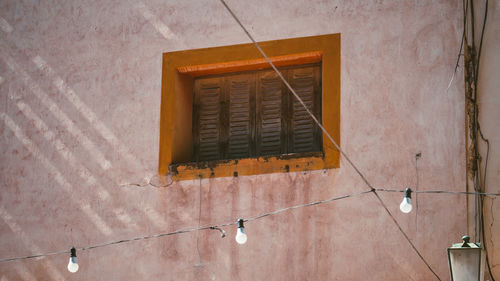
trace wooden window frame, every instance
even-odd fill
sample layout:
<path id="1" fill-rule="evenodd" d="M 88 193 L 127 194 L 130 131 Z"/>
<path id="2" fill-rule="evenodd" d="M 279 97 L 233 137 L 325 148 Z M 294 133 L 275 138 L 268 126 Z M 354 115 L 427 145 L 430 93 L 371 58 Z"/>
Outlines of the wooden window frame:
<path id="1" fill-rule="evenodd" d="M 175 180 L 195 179 L 201 177 L 225 177 L 239 175 L 251 175 L 267 173 L 314 170 L 336 168 L 340 167 L 340 155 L 323 133 L 323 152 L 306 154 L 301 153 L 299 157 L 288 155 L 231 160 L 222 160 L 193 163 L 188 163 L 192 158 L 193 150 L 192 119 L 194 78 L 200 76 L 269 68 L 269 64 L 263 58 L 253 44 L 238 45 L 163 53 L 162 73 L 159 160 L 158 174 L 164 175 L 170 172 Z M 286 66 L 322 62 L 322 119 L 323 125 L 338 144 L 340 144 L 340 34 L 326 35 L 260 42 L 259 44 L 276 66 Z"/>

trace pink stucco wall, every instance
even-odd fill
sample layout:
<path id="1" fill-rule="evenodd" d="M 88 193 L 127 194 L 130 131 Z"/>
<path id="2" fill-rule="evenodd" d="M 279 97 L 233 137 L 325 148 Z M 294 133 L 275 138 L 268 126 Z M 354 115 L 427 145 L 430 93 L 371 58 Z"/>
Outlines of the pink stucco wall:
<path id="1" fill-rule="evenodd" d="M 161 71 L 162 52 L 243 43 L 249 41 L 218 0 L 190 1 L 53 1 L 1 0 L 0 8 L 0 258 L 56 251 L 189 227 L 232 221 L 288 206 L 361 191 L 367 188 L 345 161 L 335 170 L 176 182 L 167 188 L 130 186 L 126 183 L 144 183 L 156 173 L 158 162 Z M 335 33 L 342 35 L 341 142 L 345 150 L 376 187 L 465 190 L 464 114 L 463 79 L 458 74 L 447 93 L 461 37 L 462 1 L 231 1 L 229 5 L 259 41 Z M 284 213 L 247 223 L 248 243 L 240 247 L 234 242 L 235 227 L 227 227 L 228 237 L 221 239 L 216 231 L 205 231 L 107 247 L 78 253 L 80 269 L 75 275 L 66 270 L 68 256 L 64 255 L 0 264 L 0 280 L 421 280 L 433 280 L 433 276 L 410 247 L 372 194 L 362 196 Z M 466 232 L 465 198 L 455 195 L 419 195 L 409 216 L 398 211 L 401 194 L 383 192 L 382 197 L 411 239 L 443 280 L 449 280 L 446 249 Z M 418 188 L 414 154 L 423 152 L 418 164 Z"/>

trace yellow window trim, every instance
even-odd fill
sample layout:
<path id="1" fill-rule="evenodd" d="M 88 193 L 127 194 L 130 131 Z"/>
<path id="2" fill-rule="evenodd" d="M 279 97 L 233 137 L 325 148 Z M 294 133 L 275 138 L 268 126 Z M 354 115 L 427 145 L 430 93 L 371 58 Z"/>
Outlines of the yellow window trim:
<path id="1" fill-rule="evenodd" d="M 229 46 L 163 53 L 162 73 L 159 160 L 158 174 L 164 175 L 169 173 L 169 166 L 175 181 L 203 177 L 225 177 L 237 175 L 251 175 L 267 173 L 338 168 L 340 164 L 340 154 L 323 134 L 323 155 L 312 153 L 297 157 L 290 156 L 264 157 L 234 160 L 225 160 L 191 164 L 192 154 L 192 119 L 194 78 L 199 76 L 268 68 L 270 67 L 252 43 Z M 340 34 L 326 35 L 260 42 L 260 45 L 264 51 L 277 66 L 297 65 L 322 61 L 322 121 L 325 128 L 339 145 L 340 143 Z"/>

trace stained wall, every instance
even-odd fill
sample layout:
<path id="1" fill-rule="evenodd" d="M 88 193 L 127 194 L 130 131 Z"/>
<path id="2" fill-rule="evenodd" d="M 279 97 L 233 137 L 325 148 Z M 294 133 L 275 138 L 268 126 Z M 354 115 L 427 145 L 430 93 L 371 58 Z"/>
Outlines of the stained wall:
<path id="1" fill-rule="evenodd" d="M 485 188 L 485 192 L 496 193 L 500 193 L 500 126 L 497 124 L 500 119 L 500 82 L 497 77 L 500 72 L 500 25 L 500 1 L 490 1 L 488 5 L 488 10 L 481 54 L 480 66 L 478 78 L 478 97 L 479 119 L 480 124 L 484 137 L 488 139 L 490 147 L 489 148 L 488 162 L 486 162 L 486 157 L 488 153 L 488 148 L 485 142 L 480 141 L 480 153 L 482 156 L 482 172 L 486 167 L 486 173 L 481 175 L 486 179 Z M 494 197 L 488 197 L 484 198 L 485 240 L 489 256 L 491 269 L 496 280 L 500 279 L 500 234 L 500 224 L 498 221 L 500 214 L 500 202 Z M 484 14 L 485 2 L 479 1 L 475 1 L 476 17 L 476 30 L 480 31 L 484 20 Z M 479 44 L 480 40 L 478 34 L 475 41 Z"/>
<path id="2" fill-rule="evenodd" d="M 189 1 L 64 1 L 46 0 L 36 1 L 2 0 L 0 6 L 0 258 L 66 250 L 72 246 L 81 247 L 134 237 L 251 217 L 288 206 L 364 191 L 368 188 L 343 158 L 339 169 L 174 182 L 168 187 L 153 187 L 145 184 L 156 174 L 158 161 L 162 52 L 245 43 L 249 41 L 220 2 L 213 0 Z M 232 1 L 227 2 L 258 41 L 337 33 L 341 33 L 341 142 L 344 150 L 374 186 L 384 188 L 444 189 L 465 190 L 464 80 L 458 74 L 447 91 L 461 39 L 462 1 Z M 77 253 L 81 269 L 75 275 L 66 271 L 67 254 L 0 264 L 0 280 L 401 280 L 434 280 L 432 274 L 411 248 L 373 194 L 365 195 L 270 216 L 247 224 L 248 243 L 240 247 L 234 242 L 235 227 L 225 227 L 228 237 L 221 239 L 217 231 L 203 231 L 111 246 Z M 466 231 L 466 199 L 457 195 L 414 195 L 414 211 L 408 215 L 400 213 L 398 206 L 402 196 L 398 193 L 380 193 L 381 197 L 409 237 L 442 280 L 448 280 L 446 248 Z M 420 152 L 423 156 L 416 161 L 415 154 Z"/>

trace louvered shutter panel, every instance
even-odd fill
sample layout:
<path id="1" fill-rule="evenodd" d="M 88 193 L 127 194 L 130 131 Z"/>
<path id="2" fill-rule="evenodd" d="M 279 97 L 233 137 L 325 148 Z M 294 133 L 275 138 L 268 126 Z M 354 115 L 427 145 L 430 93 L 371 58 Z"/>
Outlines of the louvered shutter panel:
<path id="1" fill-rule="evenodd" d="M 318 127 L 306 111 L 301 103 L 290 93 L 290 116 L 289 145 L 288 147 L 289 153 L 312 152 L 321 150 L 321 135 Z M 314 66 L 310 67 L 290 69 L 288 73 L 289 83 L 305 104 L 316 117 L 321 121 L 321 98 L 320 75 L 320 66 Z"/>
<path id="2" fill-rule="evenodd" d="M 286 152 L 286 139 L 285 134 L 286 130 L 285 126 L 284 113 L 286 110 L 286 102 L 283 101 L 284 95 L 283 86 L 281 81 L 277 74 L 273 71 L 262 71 L 257 74 L 257 89 L 256 93 L 257 99 L 256 109 L 257 113 L 256 123 L 257 135 L 257 150 L 258 155 L 278 155 Z"/>
<path id="3" fill-rule="evenodd" d="M 205 161 L 225 159 L 239 159 L 260 156 L 322 151 L 322 135 L 319 128 L 310 117 L 304 108 L 288 90 L 274 71 L 270 70 L 264 70 L 245 74 L 227 74 L 212 78 L 199 78 L 195 80 L 195 86 L 193 116 L 194 161 Z M 321 121 L 321 69 L 319 65 L 314 66 L 290 67 L 281 70 L 282 73 L 315 116 Z"/>
<path id="4" fill-rule="evenodd" d="M 227 153 L 225 158 L 229 159 L 246 158 L 250 157 L 254 155 L 254 111 L 254 101 L 255 83 L 254 74 L 245 74 L 241 75 L 233 75 L 225 78 L 226 95 L 228 102 L 228 106 Z"/>
<path id="5" fill-rule="evenodd" d="M 195 104 L 193 124 L 193 131 L 195 143 L 194 145 L 195 149 L 194 155 L 196 160 L 202 161 L 209 160 L 216 160 L 221 158 L 222 152 L 220 148 L 220 133 L 222 125 L 220 121 L 222 95 L 221 91 L 222 79 L 218 78 L 214 78 L 210 79 L 197 79 L 195 82 Z"/>

